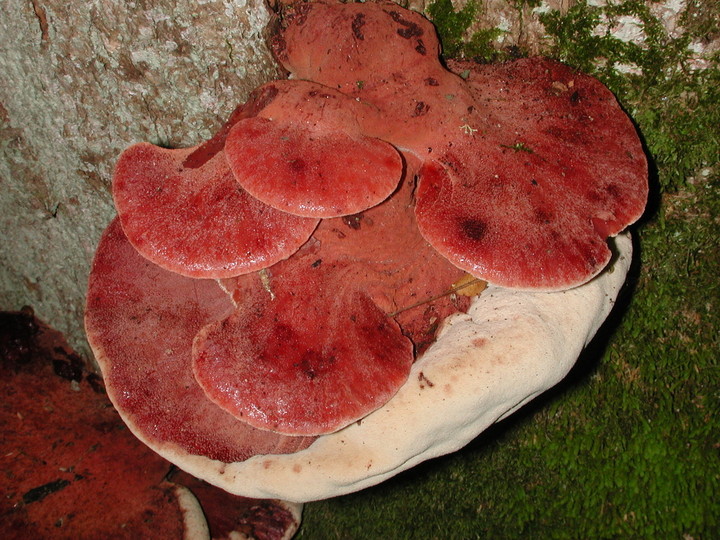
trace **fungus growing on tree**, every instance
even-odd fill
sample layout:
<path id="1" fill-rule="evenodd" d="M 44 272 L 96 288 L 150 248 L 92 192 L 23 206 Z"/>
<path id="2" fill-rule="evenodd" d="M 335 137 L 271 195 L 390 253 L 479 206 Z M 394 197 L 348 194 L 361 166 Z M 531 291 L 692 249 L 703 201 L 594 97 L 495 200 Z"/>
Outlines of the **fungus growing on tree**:
<path id="1" fill-rule="evenodd" d="M 328 1 L 285 5 L 273 44 L 274 54 L 292 77 L 260 87 L 209 142 L 188 150 L 164 150 L 142 143 L 125 151 L 115 171 L 114 192 L 119 215 L 102 238 L 91 273 L 86 318 L 87 331 L 116 407 L 139 438 L 186 470 L 236 493 L 301 501 L 332 496 L 374 484 L 420 461 L 458 449 L 486 427 L 560 380 L 607 314 L 626 273 L 631 250 L 627 237 L 615 238 L 615 273 L 603 273 L 613 254 L 606 242 L 641 216 L 647 194 L 647 166 L 637 134 L 609 91 L 594 79 L 551 60 L 533 58 L 498 65 L 440 64 L 434 28 L 424 17 L 388 2 L 345 4 Z M 466 281 L 489 281 L 489 290 L 471 300 L 461 292 Z"/>

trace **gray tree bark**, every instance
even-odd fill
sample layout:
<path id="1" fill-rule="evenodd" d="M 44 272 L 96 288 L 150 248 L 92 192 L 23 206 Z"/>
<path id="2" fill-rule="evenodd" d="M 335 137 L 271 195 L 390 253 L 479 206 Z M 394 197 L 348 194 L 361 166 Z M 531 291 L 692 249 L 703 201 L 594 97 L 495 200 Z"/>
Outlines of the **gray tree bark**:
<path id="1" fill-rule="evenodd" d="M 143 140 L 170 147 L 190 146 L 210 136 L 237 104 L 243 101 L 252 89 L 277 75 L 275 66 L 262 37 L 269 15 L 261 0 L 0 0 L 0 215 L 0 310 L 14 310 L 30 304 L 41 319 L 63 332 L 77 351 L 89 355 L 82 324 L 85 292 L 90 265 L 101 232 L 114 215 L 110 186 L 113 165 L 123 148 Z"/>

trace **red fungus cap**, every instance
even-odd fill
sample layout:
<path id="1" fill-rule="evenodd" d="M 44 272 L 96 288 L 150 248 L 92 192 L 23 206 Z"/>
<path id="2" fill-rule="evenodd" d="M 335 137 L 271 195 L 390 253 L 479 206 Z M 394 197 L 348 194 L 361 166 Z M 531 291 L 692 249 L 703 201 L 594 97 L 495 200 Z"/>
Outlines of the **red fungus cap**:
<path id="1" fill-rule="evenodd" d="M 164 456 L 174 460 L 189 455 L 202 455 L 227 462 L 242 461 L 255 454 L 293 452 L 310 444 L 313 439 L 289 437 L 255 429 L 226 413 L 208 399 L 193 377 L 191 361 L 192 339 L 206 325 L 229 316 L 234 311 L 231 300 L 215 281 L 188 278 L 160 268 L 141 256 L 126 239 L 118 221 L 114 220 L 103 235 L 94 259 L 88 287 L 85 324 L 87 336 L 103 373 L 108 395 L 127 424 L 138 437 L 156 449 L 160 447 Z"/>
<path id="2" fill-rule="evenodd" d="M 224 152 L 219 152 L 198 168 L 186 168 L 183 163 L 199 148 L 172 150 L 141 142 L 129 148 L 120 157 L 113 179 L 113 195 L 123 229 L 133 245 L 141 254 L 162 267 L 186 276 L 204 278 L 217 278 L 233 276 L 261 269 L 289 256 L 305 242 L 317 225 L 316 219 L 298 217 L 272 208 L 254 198 L 237 185 L 225 159 Z"/>
<path id="3" fill-rule="evenodd" d="M 403 162 L 397 150 L 387 142 L 364 136 L 359 129 L 359 118 L 367 113 L 368 106 L 328 87 L 304 81 L 277 81 L 268 85 L 275 97 L 255 117 L 238 121 L 228 135 L 225 151 L 232 170 L 239 184 L 255 197 L 274 208 L 300 216 L 326 218 L 358 213 L 383 201 L 395 190 L 403 173 Z"/>
<path id="4" fill-rule="evenodd" d="M 321 2 L 291 4 L 282 10 L 280 30 L 271 43 L 273 51 L 278 61 L 297 78 L 314 81 L 350 94 L 359 91 L 366 91 L 395 82 L 408 74 L 412 77 L 428 69 L 428 58 L 437 61 L 440 50 L 439 40 L 431 22 L 418 13 L 404 9 L 392 2 L 352 3 Z"/>
<path id="5" fill-rule="evenodd" d="M 478 107 L 466 116 L 465 133 L 460 132 L 453 145 L 437 148 L 433 161 L 427 162 L 420 173 L 416 211 L 421 232 L 436 249 L 459 267 L 498 285 L 524 289 L 561 290 L 584 283 L 599 273 L 612 258 L 606 239 L 617 234 L 642 215 L 647 197 L 647 166 L 642 146 L 633 126 L 610 92 L 599 81 L 554 61 L 532 58 L 497 66 L 455 65 L 456 69 L 465 69 L 467 83 Z"/>

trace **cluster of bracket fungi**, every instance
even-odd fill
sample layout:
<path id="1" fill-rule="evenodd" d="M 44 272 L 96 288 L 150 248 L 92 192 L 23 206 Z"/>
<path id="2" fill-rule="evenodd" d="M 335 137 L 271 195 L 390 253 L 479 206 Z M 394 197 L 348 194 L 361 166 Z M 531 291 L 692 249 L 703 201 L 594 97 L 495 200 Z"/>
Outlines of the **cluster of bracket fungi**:
<path id="1" fill-rule="evenodd" d="M 139 437 L 226 462 L 241 461 L 255 454 L 293 452 L 308 446 L 317 436 L 338 430 L 383 405 L 403 383 L 416 356 L 430 342 L 442 318 L 467 306 L 466 300 L 442 294 L 466 273 L 499 286 L 541 291 L 565 290 L 592 280 L 611 260 L 607 238 L 620 232 L 642 215 L 647 195 L 647 165 L 636 131 L 609 91 L 598 80 L 545 58 L 529 58 L 496 65 L 440 61 L 440 46 L 431 22 L 390 2 L 340 3 L 329 0 L 283 6 L 272 47 L 277 60 L 292 76 L 259 87 L 210 141 L 188 149 L 164 149 L 145 142 L 132 146 L 121 155 L 112 183 L 118 215 L 99 246 L 88 289 L 87 330 L 115 405 Z"/>

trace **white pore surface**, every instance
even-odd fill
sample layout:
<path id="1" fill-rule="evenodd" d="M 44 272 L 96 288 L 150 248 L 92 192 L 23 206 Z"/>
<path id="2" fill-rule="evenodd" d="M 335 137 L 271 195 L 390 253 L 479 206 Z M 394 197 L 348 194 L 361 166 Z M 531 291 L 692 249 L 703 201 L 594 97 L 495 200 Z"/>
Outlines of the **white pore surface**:
<path id="1" fill-rule="evenodd" d="M 489 426 L 510 414 L 563 379 L 609 313 L 627 274 L 632 254 L 632 242 L 628 233 L 614 238 L 616 256 L 611 266 L 589 283 L 567 291 L 544 293 L 511 290 L 490 286 L 473 303 L 467 314 L 458 314 L 447 320 L 437 340 L 413 366 L 409 379 L 385 406 L 356 423 L 335 433 L 320 437 L 307 449 L 289 455 L 260 455 L 240 463 L 226 464 L 198 456 L 171 457 L 179 466 L 230 492 L 250 497 L 303 502 L 347 494 L 376 484 L 426 460 L 456 451 L 468 443 Z"/>

